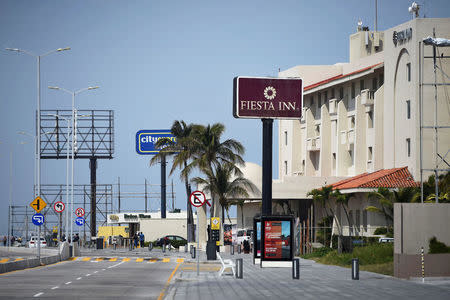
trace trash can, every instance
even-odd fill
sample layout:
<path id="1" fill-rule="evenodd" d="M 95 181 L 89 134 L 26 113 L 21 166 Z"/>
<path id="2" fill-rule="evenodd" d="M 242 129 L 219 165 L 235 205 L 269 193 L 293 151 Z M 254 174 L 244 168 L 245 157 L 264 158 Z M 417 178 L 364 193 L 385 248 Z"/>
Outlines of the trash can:
<path id="1" fill-rule="evenodd" d="M 96 249 L 103 249 L 103 244 L 104 238 L 97 238 L 96 241 L 97 245 Z"/>
<path id="2" fill-rule="evenodd" d="M 216 241 L 208 241 L 206 247 L 207 260 L 215 260 L 217 259 L 216 252 Z"/>

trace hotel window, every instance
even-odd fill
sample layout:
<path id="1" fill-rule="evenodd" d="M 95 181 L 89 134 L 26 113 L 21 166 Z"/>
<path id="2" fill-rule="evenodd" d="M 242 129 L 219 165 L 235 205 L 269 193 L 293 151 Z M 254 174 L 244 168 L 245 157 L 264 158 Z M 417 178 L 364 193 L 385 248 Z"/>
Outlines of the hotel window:
<path id="1" fill-rule="evenodd" d="M 384 83 L 384 75 L 382 74 L 380 74 L 379 79 L 380 83 L 379 81 L 379 86 L 382 86 Z"/>
<path id="2" fill-rule="evenodd" d="M 377 81 L 377 77 L 374 77 L 372 80 L 372 88 L 374 91 L 377 90 L 377 83 L 378 85 Z"/>
<path id="3" fill-rule="evenodd" d="M 371 161 L 372 159 L 373 154 L 372 153 L 372 147 L 368 147 L 368 161 Z"/>
<path id="4" fill-rule="evenodd" d="M 369 128 L 373 128 L 373 112 L 371 111 L 370 110 L 367 114 L 367 127 Z"/>
<path id="5" fill-rule="evenodd" d="M 318 108 L 320 109 L 322 103 L 321 94 L 319 91 L 318 96 Z"/>
<path id="6" fill-rule="evenodd" d="M 324 93 L 324 102 L 325 104 L 328 99 L 328 93 L 326 90 Z"/>
<path id="7" fill-rule="evenodd" d="M 409 63 L 406 64 L 407 77 L 407 81 L 410 82 L 411 80 L 411 64 Z"/>
<path id="8" fill-rule="evenodd" d="M 305 160 L 302 160 L 302 169 L 304 175 L 305 172 Z"/>
<path id="9" fill-rule="evenodd" d="M 334 99 L 335 97 L 335 90 L 333 87 L 331 90 L 331 99 Z"/>
<path id="10" fill-rule="evenodd" d="M 285 161 L 284 162 L 285 175 L 287 175 L 288 171 L 288 163 L 289 162 Z"/>
<path id="11" fill-rule="evenodd" d="M 407 152 L 407 156 L 410 157 L 411 151 L 411 149 L 410 138 L 407 138 L 406 140 L 406 144 L 407 150 L 406 148 Z"/>
<path id="12" fill-rule="evenodd" d="M 337 161 L 336 160 L 336 153 L 332 153 L 333 163 L 333 170 L 337 169 L 336 168 Z"/>
<path id="13" fill-rule="evenodd" d="M 350 129 L 353 129 L 355 126 L 355 118 L 353 115 L 350 119 Z"/>
<path id="14" fill-rule="evenodd" d="M 310 98 L 310 107 L 313 107 L 314 103 L 314 98 L 312 95 Z"/>
<path id="15" fill-rule="evenodd" d="M 360 80 L 360 91 L 364 90 L 365 86 L 364 88 L 364 80 Z"/>
<path id="16" fill-rule="evenodd" d="M 355 88 L 355 84 L 356 83 L 352 82 L 351 87 L 351 97 L 354 98 L 356 93 Z"/>
<path id="17" fill-rule="evenodd" d="M 342 86 L 339 88 L 339 99 L 343 99 L 344 97 L 344 90 Z"/>
<path id="18" fill-rule="evenodd" d="M 287 131 L 284 131 L 285 143 L 286 147 L 288 144 L 288 135 Z"/>
<path id="19" fill-rule="evenodd" d="M 411 113 L 410 100 L 407 100 L 406 103 L 406 107 L 407 111 L 406 115 L 407 113 L 407 119 L 410 119 L 411 117 Z"/>

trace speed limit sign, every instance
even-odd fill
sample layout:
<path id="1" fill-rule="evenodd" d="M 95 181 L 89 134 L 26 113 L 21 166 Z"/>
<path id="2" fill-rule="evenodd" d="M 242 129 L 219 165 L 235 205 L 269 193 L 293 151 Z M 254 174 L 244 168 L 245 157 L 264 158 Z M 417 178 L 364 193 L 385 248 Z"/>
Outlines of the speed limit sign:
<path id="1" fill-rule="evenodd" d="M 85 210 L 82 208 L 77 208 L 75 212 L 75 214 L 79 217 L 83 217 L 85 214 Z"/>

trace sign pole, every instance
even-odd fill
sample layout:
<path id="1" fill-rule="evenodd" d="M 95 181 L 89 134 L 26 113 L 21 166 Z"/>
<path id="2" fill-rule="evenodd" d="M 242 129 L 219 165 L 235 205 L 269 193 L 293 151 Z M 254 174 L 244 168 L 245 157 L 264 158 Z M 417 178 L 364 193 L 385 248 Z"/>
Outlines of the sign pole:
<path id="1" fill-rule="evenodd" d="M 262 119 L 263 127 L 262 157 L 262 216 L 270 216 L 272 213 L 272 158 L 273 136 L 273 119 Z"/>
<path id="2" fill-rule="evenodd" d="M 199 219 L 198 212 L 199 208 L 197 206 L 197 227 L 196 225 L 197 229 L 197 248 L 196 252 L 197 258 L 197 276 L 199 276 L 199 252 L 200 254 L 199 249 Z"/>
<path id="3" fill-rule="evenodd" d="M 163 153 L 161 160 L 161 219 L 165 219 L 166 217 L 166 157 Z"/>

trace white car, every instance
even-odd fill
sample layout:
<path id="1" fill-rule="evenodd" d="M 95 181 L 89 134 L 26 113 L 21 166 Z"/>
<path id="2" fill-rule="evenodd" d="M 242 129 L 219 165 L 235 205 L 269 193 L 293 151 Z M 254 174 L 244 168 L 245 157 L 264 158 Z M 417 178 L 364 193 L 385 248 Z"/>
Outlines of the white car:
<path id="1" fill-rule="evenodd" d="M 380 237 L 379 239 L 379 243 L 392 243 L 394 242 L 394 238 L 384 237 Z"/>
<path id="2" fill-rule="evenodd" d="M 28 246 L 29 244 L 29 248 L 36 248 L 37 246 L 38 237 L 36 236 L 32 236 L 30 240 Z M 47 247 L 47 244 L 44 238 L 42 236 L 40 239 L 40 247 Z"/>

